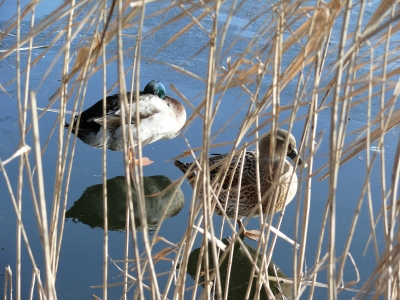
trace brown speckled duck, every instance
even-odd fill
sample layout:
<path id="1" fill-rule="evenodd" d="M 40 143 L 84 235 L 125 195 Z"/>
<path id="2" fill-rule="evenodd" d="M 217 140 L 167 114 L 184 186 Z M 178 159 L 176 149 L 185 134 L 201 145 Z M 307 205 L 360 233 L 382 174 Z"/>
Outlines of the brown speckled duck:
<path id="1" fill-rule="evenodd" d="M 276 133 L 275 150 L 271 149 L 271 142 L 272 132 L 267 133 L 262 139 L 259 144 L 259 151 L 260 181 L 262 209 L 264 213 L 275 213 L 281 210 L 292 201 L 297 191 L 298 181 L 292 165 L 285 158 L 282 173 L 277 174 L 281 157 L 289 157 L 300 166 L 307 167 L 307 165 L 298 154 L 296 147 L 296 141 L 293 135 L 283 129 L 278 129 Z M 245 155 L 240 192 L 237 220 L 240 228 L 242 225 L 241 219 L 250 216 L 259 216 L 258 204 L 256 169 L 256 155 L 255 151 L 247 151 Z M 229 218 L 235 218 L 235 212 L 238 187 L 242 158 L 237 156 L 234 156 L 228 168 L 227 174 L 222 184 L 222 189 L 218 199 Z M 209 158 L 210 174 L 212 182 L 216 178 L 228 154 L 213 155 Z M 177 160 L 173 163 L 185 174 L 191 167 L 192 163 L 185 163 Z M 197 172 L 195 167 L 187 174 L 190 184 L 193 186 Z M 254 234 L 244 230 L 246 236 L 255 240 Z M 270 203 L 274 200 L 274 192 L 278 192 L 276 204 Z M 222 214 L 220 209 L 217 204 L 214 211 L 220 215 Z M 287 139 L 289 139 L 287 148 L 284 147 Z M 239 162 L 235 170 L 236 160 L 239 158 Z M 232 176 L 233 176 L 231 187 L 228 187 Z M 219 189 L 221 185 L 217 184 L 215 190 Z M 274 187 L 273 182 L 279 183 Z M 229 190 L 229 195 L 227 200 L 227 194 Z"/>

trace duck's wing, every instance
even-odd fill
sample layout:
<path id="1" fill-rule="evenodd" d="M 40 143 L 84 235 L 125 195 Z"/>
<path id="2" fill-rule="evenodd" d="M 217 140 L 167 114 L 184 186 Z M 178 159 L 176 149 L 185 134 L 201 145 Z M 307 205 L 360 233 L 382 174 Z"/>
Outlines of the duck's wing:
<path id="1" fill-rule="evenodd" d="M 140 96 L 138 103 L 132 103 L 131 110 L 132 115 L 131 122 L 133 125 L 137 119 L 136 120 L 137 111 L 139 111 L 139 117 L 141 120 L 144 119 L 151 117 L 168 109 L 168 107 L 167 102 L 155 95 L 154 95 L 146 94 L 148 95 L 144 95 Z"/>
<path id="2" fill-rule="evenodd" d="M 136 101 L 130 104 L 131 114 L 130 124 L 135 124 L 137 120 L 137 109 L 139 112 L 139 119 L 146 119 L 159 113 L 166 109 L 167 109 L 167 103 L 162 99 L 157 96 L 153 95 L 141 95 L 137 105 Z M 91 120 L 100 125 L 103 125 L 105 118 L 107 121 L 106 126 L 110 129 L 116 129 L 120 127 L 123 123 L 127 124 L 121 118 L 121 110 L 119 105 L 114 109 L 109 111 L 105 117 L 95 117 L 91 119 Z"/>
<path id="3" fill-rule="evenodd" d="M 98 118 L 103 116 L 103 99 L 97 102 L 93 105 L 81 113 L 81 120 L 88 120 L 86 121 L 91 122 L 96 118 Z M 106 114 L 110 114 L 119 109 L 120 105 L 119 94 L 115 94 L 105 98 L 106 106 Z"/>
<path id="4" fill-rule="evenodd" d="M 229 166 L 226 166 L 224 161 L 228 154 L 213 154 L 209 159 L 210 168 L 210 172 L 212 180 L 216 178 L 219 173 L 221 174 L 226 173 L 225 179 L 223 183 L 223 188 L 236 187 L 238 186 L 239 182 L 242 161 L 242 157 L 234 156 Z M 254 184 L 255 176 L 255 166 L 256 156 L 254 151 L 247 151 L 244 163 L 242 176 L 241 181 L 241 185 L 243 186 L 251 184 Z M 237 159 L 240 161 L 237 164 Z M 223 170 L 220 169 L 223 168 Z"/>
<path id="5" fill-rule="evenodd" d="M 74 129 L 77 123 L 78 117 L 80 118 L 79 127 L 79 131 L 97 131 L 101 128 L 99 124 L 94 121 L 103 116 L 103 98 L 90 107 L 84 111 L 78 116 L 75 117 L 73 125 Z M 109 96 L 105 98 L 106 106 L 106 114 L 109 114 L 118 109 L 119 109 L 119 93 L 114 95 Z M 70 127 L 67 123 L 65 127 Z"/>

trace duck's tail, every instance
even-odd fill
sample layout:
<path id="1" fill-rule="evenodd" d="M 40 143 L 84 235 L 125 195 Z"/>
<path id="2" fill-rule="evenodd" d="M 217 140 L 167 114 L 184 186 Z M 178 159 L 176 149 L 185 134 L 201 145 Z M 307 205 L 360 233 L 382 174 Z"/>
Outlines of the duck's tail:
<path id="1" fill-rule="evenodd" d="M 190 164 L 182 162 L 178 160 L 175 160 L 174 163 L 174 165 L 184 173 L 189 169 L 190 165 Z"/>
<path id="2" fill-rule="evenodd" d="M 175 159 L 174 164 L 178 169 L 180 169 L 185 175 L 190 168 L 192 164 L 190 163 L 185 163 Z M 187 175 L 188 179 L 190 179 L 196 176 L 196 174 L 195 170 L 191 169 L 193 170 Z"/>

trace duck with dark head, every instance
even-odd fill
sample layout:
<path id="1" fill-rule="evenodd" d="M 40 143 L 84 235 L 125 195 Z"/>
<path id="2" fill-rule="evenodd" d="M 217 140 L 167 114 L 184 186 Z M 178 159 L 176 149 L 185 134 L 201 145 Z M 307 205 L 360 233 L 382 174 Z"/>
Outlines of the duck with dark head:
<path id="1" fill-rule="evenodd" d="M 160 82 L 156 80 L 151 80 L 139 94 L 138 106 L 135 100 L 135 93 L 127 92 L 127 99 L 133 98 L 132 102 L 129 106 L 130 111 L 125 112 L 131 116 L 128 122 L 121 119 L 121 98 L 119 94 L 109 96 L 104 100 L 100 100 L 75 118 L 72 124 L 65 123 L 65 128 L 71 128 L 71 132 L 75 134 L 85 143 L 96 148 L 102 148 L 104 143 L 108 149 L 115 151 L 123 151 L 124 141 L 122 130 L 122 126 L 129 126 L 136 146 L 139 136 L 143 146 L 154 142 L 161 139 L 172 139 L 179 133 L 186 121 L 186 112 L 184 107 L 180 102 L 173 98 L 166 95 L 166 91 L 164 85 Z M 152 162 L 149 159 L 143 158 L 142 163 L 144 166 Z M 106 140 L 103 139 L 103 124 L 106 124 Z M 103 116 L 103 101 L 106 101 L 106 115 Z M 140 123 L 136 120 L 137 109 L 139 112 Z M 133 154 L 131 150 L 131 159 Z"/>

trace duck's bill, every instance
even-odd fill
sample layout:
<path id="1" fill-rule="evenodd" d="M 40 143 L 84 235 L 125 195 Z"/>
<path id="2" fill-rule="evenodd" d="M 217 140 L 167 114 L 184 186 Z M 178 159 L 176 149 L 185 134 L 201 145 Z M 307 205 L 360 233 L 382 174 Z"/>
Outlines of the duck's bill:
<path id="1" fill-rule="evenodd" d="M 308 164 L 299 156 L 297 150 L 293 149 L 288 155 L 295 163 L 297 160 L 297 165 L 303 167 L 303 168 L 307 168 Z"/>
<path id="2" fill-rule="evenodd" d="M 300 166 L 304 168 L 307 168 L 308 166 L 308 164 L 303 160 L 302 159 L 299 155 L 298 160 L 298 166 Z"/>

